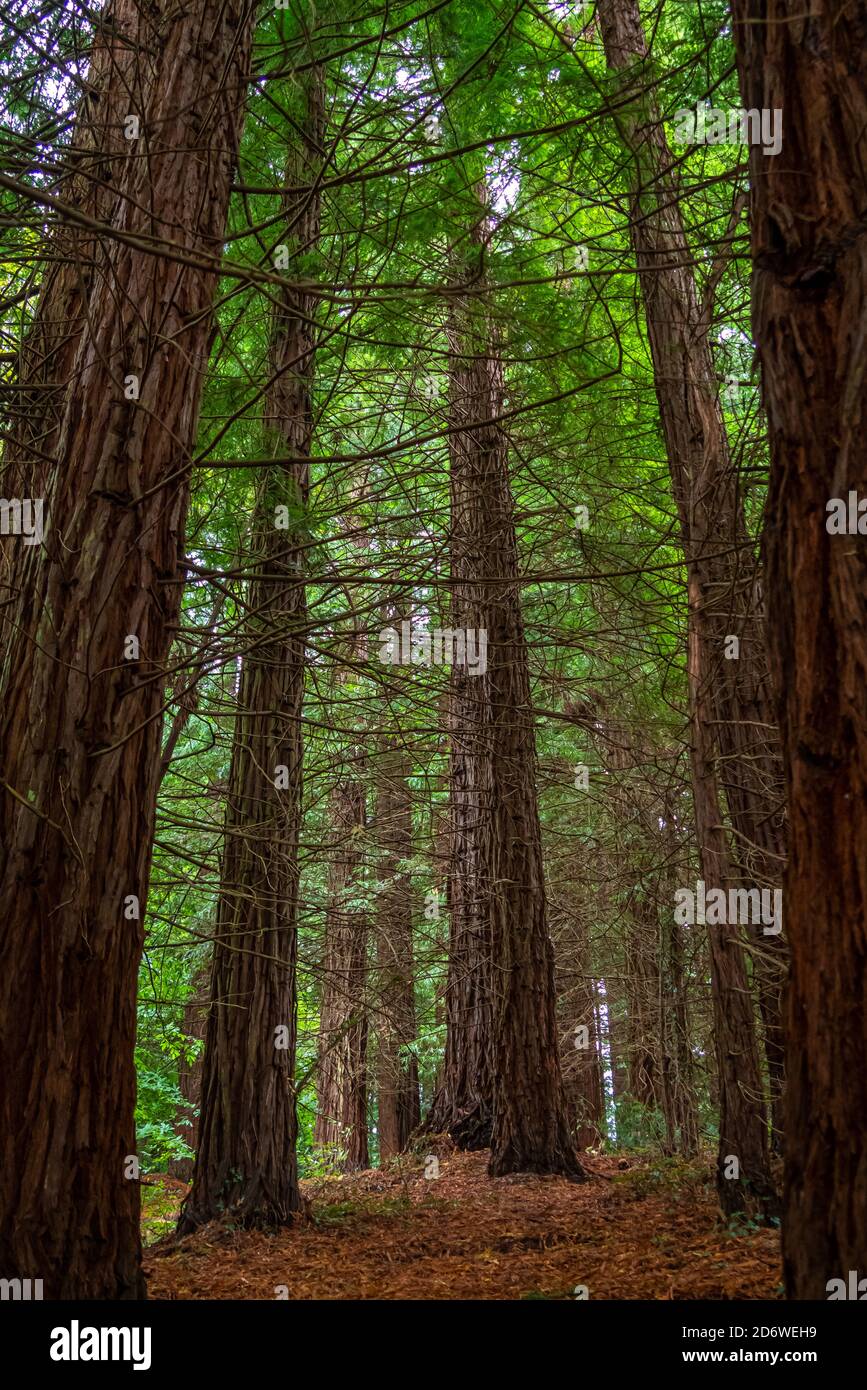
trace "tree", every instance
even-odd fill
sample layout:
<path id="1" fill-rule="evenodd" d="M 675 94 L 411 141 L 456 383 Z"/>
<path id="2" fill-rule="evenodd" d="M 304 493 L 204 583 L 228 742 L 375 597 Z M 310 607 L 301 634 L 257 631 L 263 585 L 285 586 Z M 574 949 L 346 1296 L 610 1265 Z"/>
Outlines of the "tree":
<path id="1" fill-rule="evenodd" d="M 744 1211 L 770 1217 L 777 1213 L 778 1202 L 769 1167 L 766 1119 L 755 1032 L 754 1014 L 743 953 L 736 927 L 708 924 L 719 1119 L 717 1191 L 724 1212 Z M 707 649 L 694 622 L 689 626 L 688 669 L 691 724 L 690 756 L 696 836 L 703 879 L 707 884 L 729 884 L 732 876 L 713 757 L 707 673 L 702 661 Z M 698 604 L 695 585 L 690 586 L 691 606 Z"/>
<path id="2" fill-rule="evenodd" d="M 736 881 L 734 855 L 716 827 L 722 824 L 719 782 L 725 786 L 744 881 L 778 882 L 782 863 L 778 757 L 773 737 L 763 618 L 736 475 L 731 462 L 707 334 L 709 309 L 699 304 L 672 173 L 673 162 L 658 110 L 636 82 L 647 70 L 648 50 L 635 0 L 600 0 L 599 10 L 607 60 L 613 70 L 627 72 L 624 88 L 632 96 L 622 124 L 637 167 L 630 224 L 644 300 L 657 395 L 679 519 L 689 583 L 689 674 L 693 715 L 693 780 L 697 833 L 706 881 L 726 887 Z M 772 1202 L 755 1030 L 747 998 L 732 1012 L 721 998 L 715 1004 L 725 1123 L 721 1122 L 719 1191 L 724 1207 L 731 1210 L 748 1190 Z M 714 987 L 738 993 L 748 984 L 739 941 L 711 933 Z M 776 1090 L 780 1087 L 779 988 L 766 980 L 764 997 L 770 1067 Z M 725 1177 L 727 1155 L 739 1155 L 745 1184 L 742 1190 Z M 730 634 L 738 639 L 738 660 L 727 660 L 724 648 Z M 723 1079 L 735 1056 L 742 1058 L 744 1074 Z M 737 1048 L 729 1047 L 728 1030 L 737 1031 Z"/>
<path id="3" fill-rule="evenodd" d="M 192 1189 L 178 1222 L 181 1233 L 224 1214 L 237 1225 L 271 1227 L 289 1223 L 303 1206 L 297 1182 L 295 1072 L 297 927 L 303 756 L 302 724 L 306 623 L 303 519 L 309 492 L 309 461 L 314 424 L 311 394 L 315 360 L 315 291 L 292 284 L 300 258 L 316 246 L 320 232 L 319 174 L 324 133 L 323 71 L 315 64 L 306 76 L 304 106 L 286 166 L 284 207 L 287 287 L 277 293 L 271 329 L 270 370 L 266 400 L 266 430 L 276 461 L 259 469 L 241 676 L 227 800 L 226 831 L 203 1068 L 201 1120 Z"/>
<path id="4" fill-rule="evenodd" d="M 377 1036 L 378 1048 L 378 1131 L 381 1162 L 403 1151 L 420 1120 L 420 1106 L 417 1059 L 412 1051 L 416 1033 L 413 967 L 413 903 L 411 878 L 405 867 L 413 852 L 412 805 L 409 781 L 411 763 L 398 734 L 385 733 L 381 736 L 377 774 L 376 831 L 383 856 L 377 874 L 385 882 L 378 896 L 376 929 L 379 988 Z"/>
<path id="5" fill-rule="evenodd" d="M 48 488 L 67 394 L 74 386 L 72 375 L 100 249 L 95 226 L 109 224 L 119 211 L 120 187 L 127 162 L 122 156 L 131 152 L 124 119 L 131 113 L 131 89 L 136 88 L 138 106 L 144 105 L 156 70 L 147 49 L 148 22 L 136 0 L 117 0 L 96 17 L 87 80 L 76 115 L 72 140 L 62 153 L 65 167 L 56 196 L 79 217 L 59 218 L 52 230 L 50 252 L 29 331 L 21 343 L 2 464 L 2 489 L 4 497 L 44 498 Z M 16 565 L 21 553 L 6 542 L 0 545 L 0 570 L 3 601 L 12 602 L 18 591 Z M 0 654 L 9 633 L 0 627 Z M 144 29 L 145 45 L 139 53 L 135 45 Z"/>
<path id="6" fill-rule="evenodd" d="M 208 341 L 209 319 L 241 122 L 252 35 L 251 10 L 231 1 L 215 11 L 195 2 L 183 11 L 158 5 L 144 37 L 130 32 L 156 70 L 140 113 L 141 144 L 116 164 L 122 194 L 97 245 L 86 332 L 79 341 L 57 437 L 44 546 L 32 548 L 22 569 L 3 673 L 0 757 L 3 768 L 0 904 L 3 922 L 3 1160 L 0 1173 L 0 1263 L 10 1275 L 42 1277 L 50 1297 L 133 1298 L 143 1295 L 133 1125 L 135 993 L 152 846 L 165 661 L 179 604 L 190 461 Z"/>
<path id="7" fill-rule="evenodd" d="M 367 757 L 351 730 L 353 746 L 340 748 L 341 764 L 329 790 L 329 840 L 325 934 L 320 973 L 320 1012 L 315 1142 L 330 1149 L 330 1157 L 348 1171 L 369 1167 L 368 1124 L 368 1039 L 369 1035 L 368 958 L 370 915 L 366 901 L 368 812 Z M 368 646 L 358 610 L 360 591 L 355 583 L 347 589 L 350 628 L 345 641 L 337 642 L 334 694 L 350 683 L 354 666 L 365 661 Z M 368 477 L 363 469 L 360 481 L 351 488 L 350 504 L 340 523 L 348 546 L 362 564 L 367 544 L 357 513 L 364 499 Z"/>
<path id="8" fill-rule="evenodd" d="M 867 197 L 863 158 L 867 92 L 867 7 L 859 0 L 805 13 L 784 0 L 766 5 L 758 23 L 753 8 L 737 0 L 732 10 L 742 97 L 746 107 L 782 112 L 783 148 L 776 158 L 753 144 L 750 153 L 753 324 L 759 350 L 771 448 L 771 471 L 764 547 L 768 579 L 770 640 L 782 735 L 790 818 L 790 853 L 784 899 L 791 960 L 787 1023 L 787 1082 L 783 1244 L 786 1287 L 793 1299 L 825 1298 L 827 1281 L 867 1267 L 867 1214 L 861 1194 L 867 1122 L 867 1024 L 863 1005 L 867 975 L 863 863 L 867 770 L 863 710 L 865 668 L 863 554 L 859 538 L 831 533 L 829 503 L 865 495 L 864 429 L 867 422 L 867 352 L 863 332 L 866 286 L 863 227 Z"/>
<path id="9" fill-rule="evenodd" d="M 346 1170 L 369 1167 L 367 1120 L 367 1049 L 368 1027 L 366 994 L 368 921 L 366 910 L 351 901 L 361 891 L 364 872 L 364 836 L 366 829 L 366 787 L 353 768 L 339 776 L 332 790 L 330 806 L 334 837 L 329 873 L 319 1032 L 320 1045 L 315 1141 L 330 1148 Z"/>
<path id="10" fill-rule="evenodd" d="M 479 1035 L 472 1043 L 486 1052 L 481 1070 L 491 1075 L 491 1175 L 527 1170 L 583 1176 L 569 1131 L 558 1051 L 551 943 L 549 939 L 535 780 L 536 761 L 527 654 L 518 587 L 518 558 L 508 471 L 507 438 L 497 419 L 502 410 L 503 378 L 485 297 L 469 293 L 465 277 L 453 293 L 448 331 L 451 488 L 452 626 L 486 647 L 485 669 L 455 665 L 451 719 L 453 805 L 457 829 L 454 851 L 463 901 L 451 899 L 452 914 L 467 911 L 467 922 L 456 926 L 472 940 L 472 957 L 452 950 L 451 970 L 480 970 L 476 982 L 461 988 L 478 991 L 482 1002 Z M 479 259 L 485 246 L 485 201 L 478 206 L 470 240 Z M 476 263 L 471 272 L 477 290 L 484 273 Z"/>

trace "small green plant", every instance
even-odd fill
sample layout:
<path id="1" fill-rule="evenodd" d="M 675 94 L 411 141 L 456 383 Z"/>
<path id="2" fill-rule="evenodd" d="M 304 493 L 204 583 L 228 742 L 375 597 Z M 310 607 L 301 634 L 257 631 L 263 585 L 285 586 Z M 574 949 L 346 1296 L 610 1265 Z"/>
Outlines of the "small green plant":
<path id="1" fill-rule="evenodd" d="M 183 1189 L 164 1184 L 159 1177 L 141 1186 L 141 1222 L 142 1242 L 146 1247 L 174 1233 Z"/>
<path id="2" fill-rule="evenodd" d="M 742 1212 L 735 1212 L 730 1215 L 726 1224 L 726 1235 L 735 1238 L 751 1234 L 764 1228 L 765 1223 L 758 1221 L 746 1213 Z"/>
<path id="3" fill-rule="evenodd" d="M 304 1179 L 312 1181 L 339 1178 L 343 1176 L 348 1150 L 345 1144 L 332 1143 L 312 1146 L 304 1156 L 303 1162 L 300 1166 L 301 1175 Z"/>
<path id="4" fill-rule="evenodd" d="M 631 1097 L 627 1096 L 619 1099 L 616 1103 L 617 1148 L 642 1151 L 650 1149 L 659 1150 L 665 1138 L 665 1124 L 663 1115 L 658 1109 L 647 1106 Z"/>

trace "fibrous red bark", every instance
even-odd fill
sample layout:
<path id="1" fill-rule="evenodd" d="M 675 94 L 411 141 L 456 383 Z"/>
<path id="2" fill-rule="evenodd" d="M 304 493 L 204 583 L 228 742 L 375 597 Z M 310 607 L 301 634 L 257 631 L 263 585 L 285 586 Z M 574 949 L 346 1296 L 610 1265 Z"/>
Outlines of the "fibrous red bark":
<path id="1" fill-rule="evenodd" d="M 183 1233 L 224 1214 L 236 1225 L 265 1228 L 288 1224 L 303 1206 L 297 1179 L 295 1074 L 297 921 L 299 881 L 298 843 L 302 810 L 302 721 L 307 613 L 300 518 L 309 495 L 309 459 L 314 425 L 311 394 L 315 354 L 315 292 L 289 284 L 279 295 L 273 312 L 265 424 L 269 444 L 284 461 L 262 468 L 258 478 L 242 664 L 229 781 L 217 926 L 212 961 L 210 1005 L 203 1064 L 201 1116 L 193 1184 L 178 1225 Z M 324 79 L 318 66 L 307 74 L 305 103 L 298 122 L 299 139 L 286 160 L 285 243 L 289 252 L 287 274 L 319 239 L 321 209 L 316 180 L 321 163 Z"/>
<path id="2" fill-rule="evenodd" d="M 475 294 L 457 292 L 451 297 L 448 330 L 450 443 L 452 626 L 487 644 L 485 667 L 454 666 L 451 712 L 451 790 L 453 814 L 449 1019 L 444 1088 L 451 1105 L 451 1134 L 469 1123 L 465 1146 L 482 1146 L 490 1123 L 491 1175 L 527 1170 L 583 1176 L 570 1134 L 558 1051 L 552 949 L 549 937 L 536 788 L 536 758 L 527 648 L 521 612 L 518 560 L 506 434 L 497 421 L 502 409 L 503 375 L 487 305 L 479 293 L 479 269 L 472 265 Z M 483 189 L 470 241 L 480 252 L 486 233 Z"/>
<path id="3" fill-rule="evenodd" d="M 42 1278 L 49 1297 L 132 1298 L 142 1295 L 138 1187 L 134 1176 L 135 1005 L 159 773 L 163 674 L 179 606 L 190 453 L 194 445 L 211 310 L 242 119 L 253 12 L 233 0 L 213 10 L 199 1 L 184 8 L 157 5 L 145 43 L 154 72 L 140 116 L 148 147 L 123 158 L 110 228 L 95 240 L 87 329 L 79 338 L 57 437 L 44 546 L 31 548 L 22 570 L 3 672 L 0 756 L 3 772 L 0 866 L 2 1073 L 0 1191 L 0 1265 L 5 1275 Z M 140 659 L 125 659 L 126 635 L 138 638 Z M 184 264 L 164 247 L 168 241 L 199 264 Z M 138 378 L 138 399 L 124 395 L 127 375 Z"/>
<path id="4" fill-rule="evenodd" d="M 771 443 L 771 470 L 765 543 L 771 647 L 780 714 L 790 815 L 790 855 L 783 902 L 792 960 L 787 1025 L 786 1162 L 783 1231 L 784 1271 L 791 1298 L 826 1299 L 828 1280 L 867 1269 L 867 907 L 867 733 L 863 706 L 867 668 L 864 541 L 858 536 L 828 534 L 828 501 L 867 496 L 864 442 L 867 425 L 867 186 L 864 133 L 867 128 L 867 6 L 860 0 L 826 4 L 768 0 L 760 8 L 735 0 L 733 14 L 742 97 L 747 106 L 782 111 L 782 151 L 775 157 L 750 149 L 753 315 Z"/>
<path id="5" fill-rule="evenodd" d="M 352 897 L 361 891 L 364 870 L 363 837 L 366 826 L 366 788 L 358 773 L 350 770 L 337 779 L 330 798 L 330 819 L 335 834 L 329 869 L 324 956 L 321 971 L 321 990 L 315 1143 L 326 1146 L 345 1171 L 369 1167 L 367 1115 L 367 1058 L 368 1014 L 366 997 L 368 920 L 366 910 L 353 904 Z"/>
<path id="6" fill-rule="evenodd" d="M 413 1050 L 416 1034 L 413 964 L 413 903 L 411 877 L 403 866 L 412 856 L 412 806 L 409 779 L 411 762 L 397 735 L 382 735 L 378 759 L 376 821 L 377 836 L 383 855 L 378 876 L 385 882 L 378 899 L 376 924 L 378 980 L 377 1025 L 378 1132 L 381 1161 L 403 1152 L 420 1119 L 418 1064 Z"/>
<path id="7" fill-rule="evenodd" d="M 648 51 L 636 0 L 600 0 L 599 11 L 608 65 L 624 74 L 625 91 L 634 72 L 636 91 L 620 122 L 635 163 L 630 229 L 642 292 L 657 393 L 690 588 L 688 611 L 690 639 L 702 648 L 689 659 L 700 673 L 702 716 L 712 740 L 700 755 L 693 750 L 692 768 L 704 780 L 712 774 L 718 815 L 727 807 L 731 828 L 725 853 L 726 887 L 733 883 L 772 887 L 780 884 L 785 854 L 781 765 L 770 685 L 763 600 L 736 472 L 730 454 L 708 335 L 708 314 L 699 302 L 667 138 L 655 100 L 638 90 L 648 70 Z M 772 1103 L 778 1114 L 782 1088 L 781 1003 L 785 948 L 780 937 L 764 935 L 756 945 L 756 971 Z M 739 658 L 726 659 L 727 638 L 738 638 Z M 695 787 L 696 801 L 703 800 L 707 788 Z M 723 865 L 715 848 L 712 862 Z"/>

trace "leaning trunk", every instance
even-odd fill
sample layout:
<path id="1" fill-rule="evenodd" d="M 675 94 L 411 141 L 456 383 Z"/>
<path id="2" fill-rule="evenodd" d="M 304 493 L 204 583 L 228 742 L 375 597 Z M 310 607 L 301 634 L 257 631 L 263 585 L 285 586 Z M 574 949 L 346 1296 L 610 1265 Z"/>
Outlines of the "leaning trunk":
<path id="1" fill-rule="evenodd" d="M 738 926 L 707 925 L 711 967 L 711 985 L 719 1112 L 717 1188 L 722 1210 L 729 1214 L 739 1211 L 768 1217 L 776 1214 L 777 1200 L 769 1169 L 767 1129 L 755 1031 L 754 1013 Z M 688 662 L 691 738 L 690 752 L 695 822 L 702 874 L 706 883 L 728 890 L 733 880 L 714 767 L 706 670 L 701 665 L 704 648 L 694 622 L 690 623 Z"/>
<path id="2" fill-rule="evenodd" d="M 72 220 L 57 223 L 46 246 L 48 261 L 31 322 L 19 351 L 14 382 L 2 388 L 9 398 L 8 421 L 0 480 L 0 493 L 7 498 L 45 499 L 54 467 L 58 437 L 69 392 L 74 389 L 73 369 L 99 262 L 99 233 Z M 114 0 L 96 20 L 91 58 L 70 146 L 61 151 L 68 170 L 53 193 L 63 202 L 94 222 L 110 227 L 120 211 L 127 161 L 141 157 L 140 142 L 125 139 L 124 117 L 141 112 L 159 72 L 158 50 L 148 51 L 149 24 L 136 0 Z M 20 590 L 22 556 L 19 548 L 0 539 L 0 603 L 10 603 Z M 0 655 L 10 634 L 0 627 Z"/>

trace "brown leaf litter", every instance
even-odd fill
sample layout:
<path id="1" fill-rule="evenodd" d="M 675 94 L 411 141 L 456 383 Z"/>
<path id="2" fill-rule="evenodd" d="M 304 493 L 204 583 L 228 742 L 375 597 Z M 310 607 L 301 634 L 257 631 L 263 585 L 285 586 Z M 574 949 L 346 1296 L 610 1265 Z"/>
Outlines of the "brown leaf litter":
<path id="1" fill-rule="evenodd" d="M 406 1156 L 383 1169 L 304 1183 L 312 1218 L 277 1233 L 236 1230 L 214 1223 L 179 1242 L 171 1235 L 145 1251 L 149 1296 L 156 1299 L 295 1300 L 574 1299 L 577 1286 L 586 1286 L 590 1299 L 773 1299 L 782 1296 L 778 1231 L 744 1224 L 722 1223 L 707 1168 L 631 1157 L 581 1155 L 590 1179 L 577 1185 L 562 1178 L 522 1174 L 494 1180 L 487 1176 L 487 1153 L 451 1153 L 441 1142 L 429 1150 L 439 1154 L 439 1178 L 425 1177 L 425 1157 Z M 170 1192 L 175 1217 L 182 1191 Z"/>

